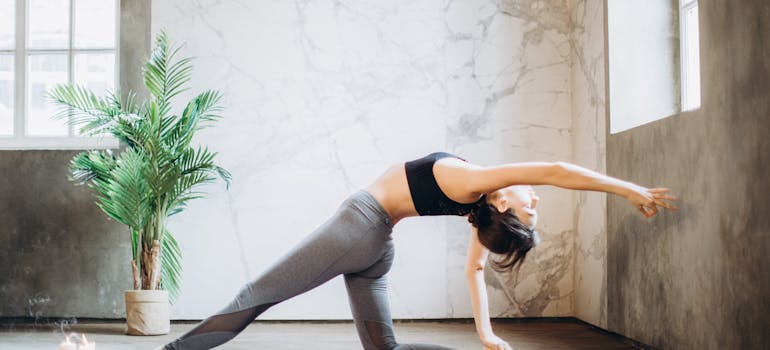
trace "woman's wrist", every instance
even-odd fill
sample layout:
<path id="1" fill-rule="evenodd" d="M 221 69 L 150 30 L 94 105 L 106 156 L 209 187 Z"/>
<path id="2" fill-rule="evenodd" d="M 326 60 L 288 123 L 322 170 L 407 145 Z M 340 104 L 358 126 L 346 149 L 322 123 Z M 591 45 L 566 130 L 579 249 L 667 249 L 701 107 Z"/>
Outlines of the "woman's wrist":
<path id="1" fill-rule="evenodd" d="M 631 194 L 633 192 L 633 188 L 634 184 L 629 182 L 625 181 L 619 179 L 611 178 L 612 179 L 609 184 L 609 190 L 605 191 L 606 192 L 615 194 L 624 198 L 628 198 Z"/>
<path id="2" fill-rule="evenodd" d="M 477 330 L 478 335 L 481 340 L 484 340 L 489 339 L 495 337 L 495 336 L 494 332 L 490 329 L 486 330 Z"/>
<path id="3" fill-rule="evenodd" d="M 618 180 L 619 183 L 618 188 L 619 188 L 617 193 L 618 195 L 623 197 L 624 198 L 628 198 L 632 191 L 632 186 L 634 185 L 626 181 Z"/>

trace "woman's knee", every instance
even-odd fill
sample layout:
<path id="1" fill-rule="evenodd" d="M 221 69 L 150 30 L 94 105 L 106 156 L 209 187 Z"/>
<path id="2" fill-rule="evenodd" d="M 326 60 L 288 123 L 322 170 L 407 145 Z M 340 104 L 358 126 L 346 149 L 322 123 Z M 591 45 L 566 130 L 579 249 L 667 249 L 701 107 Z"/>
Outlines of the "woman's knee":
<path id="1" fill-rule="evenodd" d="M 396 349 L 400 346 L 397 342 L 391 325 L 386 323 L 374 321 L 364 321 L 364 325 L 366 329 L 366 336 L 368 337 L 371 346 L 365 346 L 366 350 L 392 350 Z"/>
<path id="2" fill-rule="evenodd" d="M 373 264 L 368 267 L 364 270 L 351 274 L 354 275 L 371 279 L 375 279 L 383 276 L 389 272 L 392 266 L 394 258 L 394 249 L 390 248 L 392 249 L 387 249 L 379 259 Z"/>

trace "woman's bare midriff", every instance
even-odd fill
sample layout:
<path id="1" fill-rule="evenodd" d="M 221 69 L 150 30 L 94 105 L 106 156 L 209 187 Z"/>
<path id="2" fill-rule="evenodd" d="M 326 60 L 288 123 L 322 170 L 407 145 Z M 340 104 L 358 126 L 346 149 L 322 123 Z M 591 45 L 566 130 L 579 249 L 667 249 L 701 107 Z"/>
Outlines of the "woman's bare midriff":
<path id="1" fill-rule="evenodd" d="M 402 163 L 390 167 L 373 183 L 365 189 L 368 192 L 378 201 L 389 215 L 393 225 L 404 218 L 418 215 L 414 206 L 408 184 L 405 171 L 405 165 Z"/>

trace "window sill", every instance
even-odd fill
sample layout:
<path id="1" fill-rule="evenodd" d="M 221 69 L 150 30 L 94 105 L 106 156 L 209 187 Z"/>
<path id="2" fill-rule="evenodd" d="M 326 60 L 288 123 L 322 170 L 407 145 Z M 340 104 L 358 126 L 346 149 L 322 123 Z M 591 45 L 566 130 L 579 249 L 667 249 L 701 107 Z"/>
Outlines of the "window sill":
<path id="1" fill-rule="evenodd" d="M 26 137 L 22 138 L 16 137 L 0 137 L 0 150 L 77 150 L 100 149 L 117 149 L 120 145 L 120 141 L 113 137 L 92 138 L 80 137 Z"/>

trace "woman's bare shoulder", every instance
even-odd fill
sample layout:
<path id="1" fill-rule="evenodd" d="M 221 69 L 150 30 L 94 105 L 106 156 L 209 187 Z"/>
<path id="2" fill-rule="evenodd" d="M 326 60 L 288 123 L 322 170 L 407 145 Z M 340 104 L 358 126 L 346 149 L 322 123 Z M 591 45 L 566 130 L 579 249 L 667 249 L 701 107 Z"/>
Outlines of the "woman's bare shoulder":
<path id="1" fill-rule="evenodd" d="M 473 163 L 456 158 L 444 158 L 439 160 L 434 164 L 433 173 L 436 181 L 444 194 L 454 201 L 462 203 L 469 203 L 477 201 L 483 194 L 473 190 L 473 175 L 482 167 Z"/>

